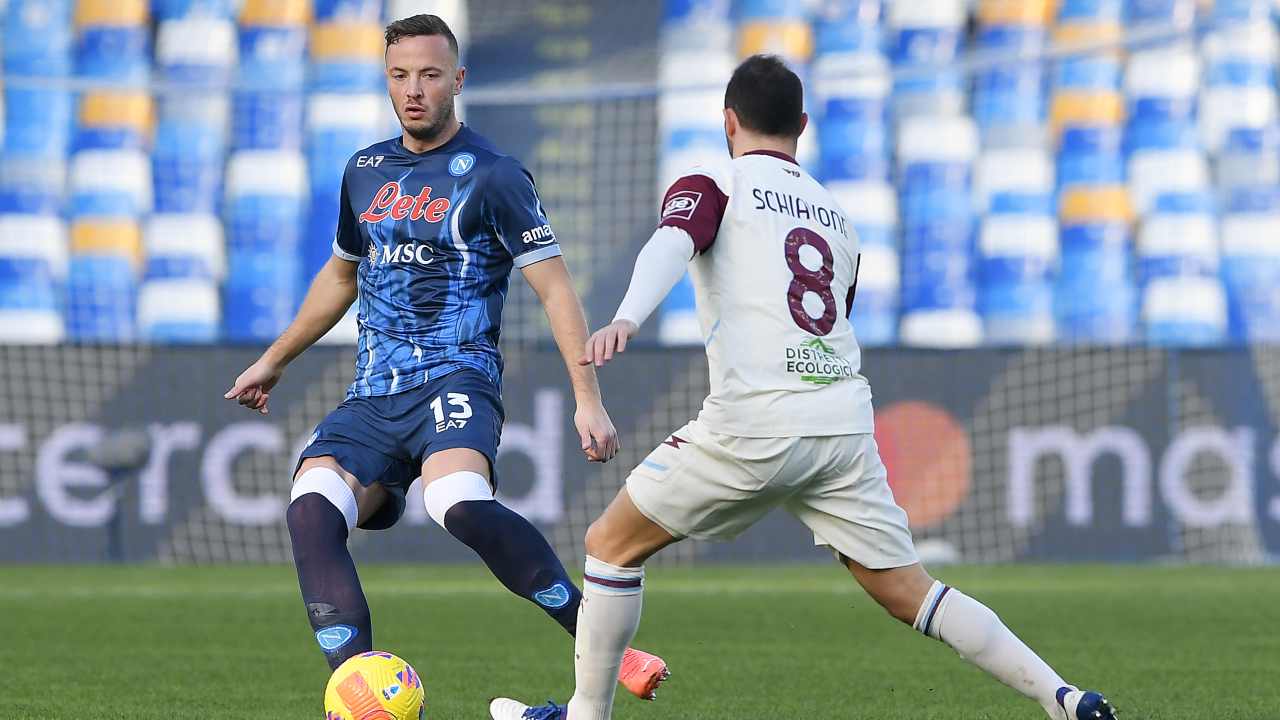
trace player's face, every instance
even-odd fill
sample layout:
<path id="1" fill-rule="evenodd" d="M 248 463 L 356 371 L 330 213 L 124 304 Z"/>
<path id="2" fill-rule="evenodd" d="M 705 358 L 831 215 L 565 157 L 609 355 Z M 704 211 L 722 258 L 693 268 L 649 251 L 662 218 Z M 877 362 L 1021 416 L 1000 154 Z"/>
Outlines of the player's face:
<path id="1" fill-rule="evenodd" d="M 389 46 L 386 52 L 387 81 L 389 94 L 401 125 L 410 136 L 420 141 L 432 141 L 443 131 L 454 116 L 454 96 L 461 92 L 466 68 L 460 68 L 447 40 L 441 35 L 406 37 Z"/>

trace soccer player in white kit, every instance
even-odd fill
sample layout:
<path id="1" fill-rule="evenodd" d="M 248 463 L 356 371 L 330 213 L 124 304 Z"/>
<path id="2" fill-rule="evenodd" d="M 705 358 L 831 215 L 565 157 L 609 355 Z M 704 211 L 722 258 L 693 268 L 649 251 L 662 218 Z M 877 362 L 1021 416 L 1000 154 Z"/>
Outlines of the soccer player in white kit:
<path id="1" fill-rule="evenodd" d="M 831 547 L 862 587 L 894 617 L 955 649 L 961 656 L 1038 703 L 1056 720 L 1113 720 L 1115 710 L 1101 694 L 1069 685 L 1006 627 L 988 607 L 929 576 L 917 560 L 905 512 L 895 503 L 873 436 L 873 412 L 869 383 L 860 373 L 860 350 L 848 316 L 856 293 L 858 240 L 831 194 L 794 162 L 797 140 L 806 124 L 800 79 L 776 57 L 756 55 L 739 65 L 727 86 L 724 115 L 731 159 L 720 165 L 694 168 L 674 183 L 664 198 L 660 226 L 639 254 L 630 287 L 613 322 L 589 338 L 582 363 L 604 364 L 620 351 L 684 273 L 691 270 L 709 362 L 710 393 L 697 419 L 675 432 L 638 466 L 610 506 L 587 531 L 584 588 L 576 641 L 576 691 L 568 704 L 531 707 L 510 699 L 495 699 L 489 709 L 494 720 L 605 720 L 610 717 L 619 663 L 640 622 L 645 559 L 682 538 L 730 540 L 780 504 L 811 528 L 818 544 Z"/>

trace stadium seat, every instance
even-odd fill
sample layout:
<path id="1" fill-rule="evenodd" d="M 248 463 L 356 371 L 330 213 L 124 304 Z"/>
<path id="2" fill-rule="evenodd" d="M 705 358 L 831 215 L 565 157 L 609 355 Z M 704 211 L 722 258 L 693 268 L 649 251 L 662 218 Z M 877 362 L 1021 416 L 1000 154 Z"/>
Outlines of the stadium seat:
<path id="1" fill-rule="evenodd" d="M 234 19 L 237 7 L 241 4 L 240 0 L 152 0 L 153 10 L 158 21 L 180 20 L 201 18 L 210 19 Z"/>
<path id="2" fill-rule="evenodd" d="M 145 92 L 127 91 L 95 91 L 85 93 L 80 99 L 79 124 L 75 145 L 77 150 L 118 149 L 147 151 L 151 144 L 154 120 L 151 96 Z"/>
<path id="3" fill-rule="evenodd" d="M 34 160 L 64 159 L 70 147 L 71 130 L 73 125 L 73 97 L 71 93 L 59 90 L 41 89 L 26 87 L 5 87 L 4 92 L 4 157 L 23 156 Z"/>
<path id="4" fill-rule="evenodd" d="M 313 12 L 316 21 L 321 23 L 334 22 L 369 22 L 376 23 L 381 20 L 382 0 L 313 0 Z"/>
<path id="5" fill-rule="evenodd" d="M 222 194 L 226 138 L 225 123 L 218 124 L 214 118 L 193 120 L 181 117 L 162 118 L 159 124 L 152 161 L 156 211 L 162 213 L 214 213 L 218 211 Z M 220 108 L 224 118 L 227 113 L 227 103 L 213 105 Z"/>
<path id="6" fill-rule="evenodd" d="M 1024 214 L 993 214 L 983 220 L 979 240 L 978 283 L 978 309 L 983 319 L 985 340 L 989 344 L 1037 344 L 1051 342 L 1055 337 L 1052 287 L 1050 273 L 1058 257 L 1058 229 L 1051 216 Z"/>
<path id="7" fill-rule="evenodd" d="M 231 145 L 236 150 L 296 150 L 302 145 L 303 85 L 306 69 L 307 22 L 310 8 L 306 0 L 249 0 L 242 9 L 239 33 L 240 58 L 238 75 L 240 88 L 233 93 Z"/>
<path id="8" fill-rule="evenodd" d="M 149 5 L 147 0 L 77 0 L 75 16 L 76 39 L 75 64 L 77 76 L 117 82 L 138 83 L 147 81 L 150 69 L 149 44 Z"/>
<path id="9" fill-rule="evenodd" d="M 1188 192 L 1204 190 L 1209 187 L 1209 174 L 1207 162 L 1198 150 L 1177 149 L 1173 150 L 1156 150 L 1135 152 L 1128 164 L 1128 180 L 1132 202 L 1138 214 L 1145 214 L 1157 195 L 1166 192 Z"/>
<path id="10" fill-rule="evenodd" d="M 1076 57 L 1068 57 L 1055 64 L 1051 78 L 1052 84 L 1056 92 L 1106 92 L 1118 90 L 1121 85 L 1121 64 L 1118 59 L 1108 56 L 1085 55 Z"/>
<path id="11" fill-rule="evenodd" d="M 918 115 L 950 115 L 962 113 L 965 104 L 964 91 L 966 83 L 957 72 L 939 69 L 955 61 L 963 39 L 962 32 L 966 18 L 964 4 L 959 0 L 934 0 L 929 2 L 891 3 L 887 5 L 888 55 L 897 70 L 918 65 L 920 70 L 907 74 L 899 74 L 895 77 L 893 103 L 895 115 L 902 118 Z"/>
<path id="12" fill-rule="evenodd" d="M 883 181 L 841 181 L 828 183 L 827 187 L 853 226 L 858 236 L 860 248 L 864 249 L 876 246 L 895 250 L 894 269 L 898 268 L 896 259 L 898 215 L 897 196 L 892 186 Z"/>
<path id="13" fill-rule="evenodd" d="M 1044 69 L 1042 64 L 1017 60 L 988 69 L 978 70 L 973 79 L 972 111 L 975 119 L 986 135 L 994 136 L 1008 133 L 1011 128 L 1039 127 L 1044 124 L 1045 107 L 1044 92 Z M 977 43 L 979 52 L 1008 54 L 1014 58 L 1043 52 L 1048 34 L 1041 25 L 1014 25 L 987 25 L 978 32 Z M 998 3 L 1002 6 L 1013 6 L 1008 3 Z"/>
<path id="14" fill-rule="evenodd" d="M 66 335 L 65 325 L 61 313 L 53 309 L 19 310 L 7 310 L 0 307 L 0 343 L 6 344 L 29 345 L 39 344 L 46 345 L 62 344 Z"/>
<path id="15" fill-rule="evenodd" d="M 1050 117 L 1050 124 L 1055 133 L 1060 133 L 1065 127 L 1085 125 L 1119 125 L 1124 121 L 1125 115 L 1124 99 L 1120 93 L 1112 91 L 1064 91 L 1055 94 L 1051 100 Z"/>
<path id="16" fill-rule="evenodd" d="M 1153 281 L 1144 288 L 1142 299 L 1142 315 L 1147 342 L 1157 345 L 1178 346 L 1203 346 L 1219 344 L 1226 338 L 1227 324 L 1227 303 L 1222 283 L 1217 276 L 1161 278 Z"/>
<path id="17" fill-rule="evenodd" d="M 156 45 L 156 62 L 159 73 L 165 81 L 221 89 L 231 78 L 238 56 L 236 25 L 227 17 L 212 17 L 196 16 L 183 19 L 165 20 L 159 24 Z"/>
<path id="18" fill-rule="evenodd" d="M 1280 163 L 1275 162 L 1280 153 L 1280 127 L 1274 125 L 1262 128 L 1236 128 L 1230 131 L 1224 146 L 1216 159 L 1214 180 L 1218 187 L 1227 193 L 1236 187 L 1280 185 Z"/>
<path id="19" fill-rule="evenodd" d="M 1073 22 L 1100 21 L 1109 21 L 1117 23 L 1121 20 L 1124 14 L 1124 0 L 1061 0 L 1058 8 L 1057 21 L 1063 24 Z"/>
<path id="20" fill-rule="evenodd" d="M 1122 183 L 1125 177 L 1125 166 L 1121 151 L 1123 134 L 1119 126 L 1109 125 L 1066 126 L 1061 134 L 1057 159 L 1057 187 L 1063 190 L 1078 186 L 1112 185 Z"/>
<path id="21" fill-rule="evenodd" d="M 56 313 L 61 305 L 61 296 L 68 270 L 68 246 L 65 226 L 57 217 L 30 215 L 0 215 L 0 316 L 14 311 L 33 312 L 42 311 Z M 0 327 L 0 342 L 9 335 Z"/>
<path id="22" fill-rule="evenodd" d="M 318 189 L 336 189 L 348 160 L 356 151 L 378 140 L 381 115 L 386 98 L 376 94 L 338 94 L 316 93 L 309 96 L 307 107 L 307 151 L 311 185 Z"/>
<path id="23" fill-rule="evenodd" d="M 70 260 L 66 307 L 67 334 L 73 341 L 88 342 L 131 342 L 136 336 L 136 280 L 134 263 L 130 258 L 117 254 L 90 254 L 74 252 Z"/>
<path id="24" fill-rule="evenodd" d="M 892 141 L 888 119 L 888 97 L 891 85 L 887 62 L 877 54 L 844 53 L 820 58 L 814 63 L 813 70 L 815 91 L 821 109 L 816 131 L 819 146 L 818 173 L 824 181 L 875 179 L 885 179 L 889 176 Z"/>
<path id="25" fill-rule="evenodd" d="M 823 3 L 817 6 L 813 19 L 815 55 L 821 57 L 837 54 L 880 53 L 880 22 L 882 11 L 882 0 L 848 0 L 844 2 Z"/>
<path id="26" fill-rule="evenodd" d="M 955 349 L 975 347 L 981 344 L 983 339 L 983 332 L 981 320 L 977 314 L 970 310 L 955 309 L 932 311 L 913 311 L 905 312 L 901 322 L 900 339 L 903 344 L 916 347 L 927 347 L 945 349 Z"/>
<path id="27" fill-rule="evenodd" d="M 1050 193 L 1054 190 L 1054 164 L 1043 150 L 1025 149 L 1006 149 L 983 152 L 976 160 L 974 175 L 974 199 L 979 212 L 985 212 L 989 206 L 993 194 L 1007 192 Z"/>
<path id="28" fill-rule="evenodd" d="M 87 150 L 76 154 L 72 159 L 70 178 L 70 191 L 69 212 L 72 217 L 134 217 L 148 213 L 152 208 L 152 183 L 150 162 L 147 156 L 137 150 Z"/>
<path id="29" fill-rule="evenodd" d="M 737 33 L 738 37 L 737 49 L 740 59 L 759 53 L 779 55 L 791 63 L 802 65 L 812 59 L 814 48 L 814 39 L 811 25 L 805 20 L 783 20 L 748 20 L 739 25 Z"/>
<path id="30" fill-rule="evenodd" d="M 155 343 L 208 343 L 218 339 L 220 325 L 219 298 L 216 286 L 207 279 L 189 278 L 151 280 L 142 284 L 138 292 L 137 306 L 139 335 L 142 340 Z"/>
<path id="31" fill-rule="evenodd" d="M 1121 222 L 1063 223 L 1060 233 L 1060 264 L 1054 287 L 1054 309 L 1058 336 L 1061 341 L 1074 344 L 1127 343 L 1135 340 L 1137 291 L 1130 272 L 1131 261 L 1127 226 Z"/>
<path id="32" fill-rule="evenodd" d="M 979 0 L 978 5 L 978 19 L 981 24 L 987 26 L 1011 25 L 1044 27 L 1052 21 L 1053 12 L 1058 0 Z"/>
<path id="33" fill-rule="evenodd" d="M 1212 7 L 1211 14 L 1212 20 L 1222 23 L 1266 19 L 1272 15 L 1274 5 L 1273 0 L 1215 0 Z"/>
<path id="34" fill-rule="evenodd" d="M 865 347 L 889 345 L 897 341 L 898 333 L 898 323 L 900 271 L 897 251 L 890 245 L 864 245 L 860 246 L 860 255 L 857 279 L 857 289 L 852 308 L 851 318 L 859 344 Z"/>
<path id="35" fill-rule="evenodd" d="M 1140 27 L 1150 25 L 1165 28 L 1186 28 L 1191 26 L 1196 16 L 1196 0 L 1126 0 L 1126 21 L 1129 27 Z"/>
<path id="36" fill-rule="evenodd" d="M 382 28 L 374 22 L 331 22 L 313 26 L 310 41 L 311 62 L 309 76 L 309 88 L 314 91 L 378 91 L 384 85 L 384 66 L 383 57 L 384 45 Z"/>
<path id="37" fill-rule="evenodd" d="M 973 163 L 979 148 L 977 131 L 973 121 L 966 117 L 913 117 L 902 122 L 899 128 L 898 141 L 898 156 L 900 165 L 915 162 L 942 162 Z"/>
<path id="38" fill-rule="evenodd" d="M 1250 343 L 1280 343 L 1280 242 L 1280 213 L 1262 212 L 1227 215 L 1222 222 L 1222 275 L 1228 298 L 1230 334 L 1234 341 Z"/>
<path id="39" fill-rule="evenodd" d="M 90 255 L 119 257 L 126 260 L 135 268 L 140 265 L 142 254 L 141 232 L 136 222 L 130 219 L 87 219 L 74 222 L 71 227 L 71 251 L 73 257 Z"/>
<path id="40" fill-rule="evenodd" d="M 55 77 L 69 75 L 72 70 L 72 45 L 74 36 L 72 22 L 73 0 L 8 0 L 7 7 L 0 2 L 0 17 L 4 20 L 3 33 L 0 37 L 0 55 L 6 73 L 21 76 Z"/>
<path id="41" fill-rule="evenodd" d="M 0 213 L 38 214 L 56 214 L 62 212 L 66 185 L 67 164 L 62 158 L 38 158 L 18 155 L 0 157 Z"/>
<path id="42" fill-rule="evenodd" d="M 1133 221 L 1134 213 L 1128 191 L 1124 186 L 1112 185 L 1084 186 L 1067 189 L 1060 195 L 1059 216 L 1063 225 L 1086 224 L 1102 222 L 1126 224 Z"/>
<path id="43" fill-rule="evenodd" d="M 1146 217 L 1137 236 L 1138 280 L 1141 287 L 1156 280 L 1169 277 L 1216 276 L 1219 271 L 1219 248 L 1216 224 L 1212 216 L 1205 214 L 1181 213 L 1161 213 Z"/>
<path id="44" fill-rule="evenodd" d="M 216 216 L 196 214 L 154 214 L 146 222 L 144 238 L 147 267 L 144 275 L 145 279 L 202 278 L 219 282 L 226 276 L 226 252 L 222 225 Z"/>

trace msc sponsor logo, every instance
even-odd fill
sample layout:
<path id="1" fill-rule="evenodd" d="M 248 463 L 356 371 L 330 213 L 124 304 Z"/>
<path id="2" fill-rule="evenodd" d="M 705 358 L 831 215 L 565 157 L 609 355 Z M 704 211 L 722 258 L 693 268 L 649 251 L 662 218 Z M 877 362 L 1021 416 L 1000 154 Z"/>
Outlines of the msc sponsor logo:
<path id="1" fill-rule="evenodd" d="M 541 226 L 522 233 L 522 240 L 525 244 L 544 245 L 550 244 L 556 241 L 554 234 L 549 224 L 545 224 Z"/>
<path id="2" fill-rule="evenodd" d="M 702 193 L 694 191 L 684 190 L 670 194 L 662 210 L 662 219 L 676 218 L 690 220 L 702 197 Z"/>
<path id="3" fill-rule="evenodd" d="M 398 264 L 408 264 L 429 265 L 435 260 L 433 247 L 426 243 L 404 243 L 394 246 L 380 246 L 376 244 L 370 245 L 368 258 L 371 264 L 375 265 Z"/>
<path id="4" fill-rule="evenodd" d="M 460 153 L 452 158 L 449 164 L 449 170 L 450 174 L 456 177 L 462 177 L 471 171 L 477 162 L 475 156 L 469 153 Z"/>
<path id="5" fill-rule="evenodd" d="M 395 220 L 425 220 L 430 223 L 439 223 L 446 217 L 451 204 L 449 198 L 431 198 L 432 187 L 424 186 L 416 196 L 404 194 L 399 183 L 394 180 L 383 185 L 374 196 L 367 208 L 359 217 L 360 222 L 377 223 L 389 217 Z"/>

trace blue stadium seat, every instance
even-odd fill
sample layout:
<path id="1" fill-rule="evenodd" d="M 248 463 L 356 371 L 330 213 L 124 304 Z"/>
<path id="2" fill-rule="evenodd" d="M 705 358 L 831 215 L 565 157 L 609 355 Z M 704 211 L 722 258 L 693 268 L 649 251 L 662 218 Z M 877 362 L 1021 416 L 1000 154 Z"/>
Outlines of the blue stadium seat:
<path id="1" fill-rule="evenodd" d="M 1126 343 L 1135 341 L 1137 297 L 1137 290 L 1132 277 L 1127 224 L 1115 222 L 1096 222 L 1084 224 L 1063 225 L 1060 232 L 1060 266 L 1055 285 L 1055 315 L 1059 339 L 1071 343 Z"/>
<path id="2" fill-rule="evenodd" d="M 817 131 L 819 151 L 818 174 L 826 181 L 874 179 L 886 179 L 889 175 L 892 140 L 889 136 L 888 97 L 890 83 L 887 62 L 880 55 L 844 53 L 820 58 L 814 65 L 814 83 L 821 107 Z"/>
<path id="3" fill-rule="evenodd" d="M 740 22 L 746 22 L 758 20 L 808 20 L 808 9 L 805 0 L 737 0 L 733 3 L 734 19 Z"/>
<path id="4" fill-rule="evenodd" d="M 1249 24 L 1238 29 L 1213 32 L 1208 35 L 1204 44 L 1206 67 L 1204 86 L 1200 97 L 1199 112 L 1202 142 L 1209 152 L 1216 153 L 1223 147 L 1230 131 L 1236 128 L 1264 128 L 1276 124 L 1278 115 L 1274 74 L 1270 67 L 1275 62 L 1277 54 L 1276 31 L 1270 22 Z"/>
<path id="5" fill-rule="evenodd" d="M 217 341 L 220 330 L 220 313 L 218 292 L 216 285 L 207 279 L 189 278 L 185 279 L 158 279 L 144 282 L 138 292 L 137 306 L 139 335 L 142 340 L 155 343 L 207 343 Z"/>
<path id="6" fill-rule="evenodd" d="M 5 87 L 4 92 L 4 156 L 23 156 L 35 159 L 63 159 L 68 152 L 73 122 L 73 96 L 70 92 L 22 87 Z"/>
<path id="7" fill-rule="evenodd" d="M 1233 189 L 1228 195 L 1224 212 L 1229 215 L 1280 212 L 1280 186 L 1250 186 Z"/>
<path id="8" fill-rule="evenodd" d="M 1222 222 L 1222 275 L 1228 298 L 1230 334 L 1233 341 L 1247 343 L 1280 343 L 1280 262 L 1280 243 L 1275 242 L 1280 235 L 1280 213 L 1272 212 L 1229 214 Z"/>
<path id="9" fill-rule="evenodd" d="M 205 214 L 155 214 L 150 217 L 145 227 L 144 238 L 146 261 L 145 279 L 206 279 L 219 282 L 226 276 L 226 252 L 222 226 L 216 216 Z"/>
<path id="10" fill-rule="evenodd" d="M 150 33 L 148 25 L 149 6 L 146 0 L 80 0 L 77 5 L 75 22 L 76 30 L 75 65 L 77 75 L 95 79 L 135 84 L 145 83 L 150 73 Z"/>
<path id="11" fill-rule="evenodd" d="M 841 181 L 828 184 L 828 189 L 844 211 L 847 218 L 854 228 L 859 240 L 860 248 L 884 247 L 895 251 L 894 267 L 897 268 L 896 258 L 898 222 L 897 196 L 892 186 L 882 181 Z"/>
<path id="12" fill-rule="evenodd" d="M 226 137 L 224 127 L 197 120 L 191 121 L 181 117 L 161 120 L 157 130 L 156 147 L 152 157 L 152 163 L 156 212 L 163 213 L 216 213 L 221 205 Z"/>
<path id="13" fill-rule="evenodd" d="M 63 158 L 35 158 L 16 155 L 0 157 L 0 212 L 26 214 L 56 214 L 62 211 L 66 185 L 67 166 Z"/>
<path id="14" fill-rule="evenodd" d="M 907 75 L 896 75 L 894 82 L 894 111 L 899 118 L 917 115 L 957 114 L 963 110 L 965 81 L 958 72 L 938 69 L 957 59 L 963 39 L 964 9 L 961 0 L 943 0 L 929 3 L 891 3 L 888 7 L 888 56 L 898 70 L 913 66 L 923 66 L 923 70 Z"/>
<path id="15" fill-rule="evenodd" d="M 1215 0 L 1211 12 L 1211 19 L 1216 22 L 1233 22 L 1253 20 L 1264 20 L 1270 17 L 1273 11 L 1273 0 Z"/>
<path id="16" fill-rule="evenodd" d="M 232 118 L 232 145 L 235 150 L 296 150 L 302 147 L 303 93 L 298 91 L 242 90 L 234 92 Z"/>
<path id="17" fill-rule="evenodd" d="M 57 313 L 61 305 L 61 297 L 68 270 L 68 247 L 66 226 L 58 218 L 50 216 L 6 214 L 0 216 L 0 313 L 8 311 L 48 311 Z M 6 330 L 0 327 L 0 338 L 7 336 Z"/>
<path id="18" fill-rule="evenodd" d="M 1177 277 L 1156 279 L 1145 287 L 1142 298 L 1142 313 L 1147 341 L 1155 345 L 1172 346 L 1210 346 L 1220 344 L 1227 337 L 1227 303 L 1222 283 L 1217 276 L 1207 277 Z"/>
<path id="19" fill-rule="evenodd" d="M 984 151 L 978 158 L 974 170 L 974 198 L 978 211 L 985 212 L 990 205 L 992 196 L 1001 193 L 1013 192 L 1039 194 L 1051 194 L 1055 186 L 1053 162 L 1043 150 L 1015 148 L 1009 149 Z"/>
<path id="20" fill-rule="evenodd" d="M 201 18 L 214 19 L 234 19 L 237 8 L 241 5 L 241 0 L 152 0 L 153 13 L 158 21 L 177 20 Z"/>
<path id="21" fill-rule="evenodd" d="M 223 88 L 232 76 L 232 70 L 237 62 L 236 29 L 232 20 L 224 17 L 194 17 L 185 19 L 167 20 L 160 23 L 157 34 L 156 63 L 161 78 L 167 82 L 188 84 L 201 87 Z"/>
<path id="22" fill-rule="evenodd" d="M 1280 127 L 1274 125 L 1260 128 L 1236 128 L 1230 131 L 1224 146 L 1216 158 L 1215 169 L 1215 181 L 1221 191 L 1228 192 L 1237 187 L 1263 185 L 1280 185 L 1280 164 L 1274 160 L 1280 153 Z"/>
<path id="23" fill-rule="evenodd" d="M 72 44 L 74 36 L 72 22 L 73 0 L 8 0 L 7 7 L 0 2 L 0 14 L 4 21 L 0 45 L 5 73 L 18 76 L 66 76 L 72 72 Z"/>
<path id="24" fill-rule="evenodd" d="M 296 286 L 300 271 L 300 263 L 294 255 L 280 255 L 262 252 L 238 252 L 234 250 L 230 253 L 229 263 L 237 269 L 223 286 L 223 338 L 233 342 L 261 343 L 270 341 L 279 335 L 291 320 L 296 309 Z"/>
<path id="25" fill-rule="evenodd" d="M 1133 204 L 1138 214 L 1145 214 L 1159 194 L 1167 192 L 1197 192 L 1209 189 L 1209 172 L 1206 159 L 1198 149 L 1173 149 L 1169 150 L 1143 150 L 1135 152 L 1131 157 L 1127 167 L 1128 183 Z"/>
<path id="26" fill-rule="evenodd" d="M 662 47 L 666 53 L 712 49 L 729 49 L 733 35 L 733 24 L 731 20 L 731 0 L 673 0 L 663 4 L 664 12 L 660 34 Z"/>
<path id="27" fill-rule="evenodd" d="M 313 0 L 313 11 L 316 22 L 351 21 L 377 22 L 381 19 L 382 5 L 381 0 Z"/>
<path id="28" fill-rule="evenodd" d="M 1126 21 L 1131 26 L 1153 25 L 1181 27 L 1188 27 L 1194 22 L 1196 14 L 1196 0 L 1127 0 Z"/>
<path id="29" fill-rule="evenodd" d="M 306 219 L 307 227 L 304 241 L 301 248 L 301 266 L 298 286 L 299 302 L 304 297 L 310 281 L 329 259 L 332 255 L 332 242 L 337 230 L 337 223 L 341 202 L 341 197 L 337 186 L 326 187 L 315 185 L 309 200 L 309 206 Z"/>
<path id="30" fill-rule="evenodd" d="M 117 149 L 147 151 L 151 144 L 154 120 L 151 96 L 147 92 L 106 90 L 86 92 L 80 96 L 79 122 L 73 147 L 76 152 L 95 149 L 112 150 Z"/>
<path id="31" fill-rule="evenodd" d="M 856 294 L 852 309 L 851 320 L 859 343 L 865 347 L 889 345 L 897 341 L 900 286 L 900 271 L 897 251 L 891 245 L 864 245 L 860 247 L 860 255 Z"/>
<path id="32" fill-rule="evenodd" d="M 150 212 L 152 208 L 152 183 L 150 161 L 146 155 L 136 150 L 90 150 L 78 153 L 73 157 L 70 174 L 70 187 L 69 214 L 73 217 L 136 217 Z"/>
<path id="33" fill-rule="evenodd" d="M 1055 89 L 1093 91 L 1115 90 L 1120 88 L 1121 66 L 1118 60 L 1112 57 L 1083 55 L 1065 58 L 1055 65 L 1051 81 Z"/>
<path id="34" fill-rule="evenodd" d="M 979 241 L 978 282 L 979 288 L 978 309 L 983 319 L 985 340 L 989 344 L 1037 344 L 1051 342 L 1055 336 L 1051 271 L 1058 258 L 1058 228 L 1050 214 L 992 214 L 983 220 Z"/>
<path id="35" fill-rule="evenodd" d="M 373 94 L 338 94 L 316 93 L 309 96 L 307 104 L 307 156 L 312 189 L 336 189 L 341 181 L 344 168 L 353 153 L 379 139 L 380 123 L 386 98 Z"/>
<path id="36" fill-rule="evenodd" d="M 311 58 L 308 76 L 309 87 L 313 91 L 351 91 L 370 92 L 384 89 L 385 73 L 383 56 L 384 46 L 382 27 L 375 23 L 361 22 L 333 22 L 313 26 L 310 41 Z"/>
<path id="37" fill-rule="evenodd" d="M 135 305 L 137 285 L 134 266 L 129 258 L 119 255 L 73 254 L 70 261 L 66 307 L 66 322 L 68 335 L 72 340 L 82 342 L 126 342 L 136 339 Z"/>
<path id="38" fill-rule="evenodd" d="M 1219 249 L 1216 222 L 1212 215 L 1188 213 L 1164 213 L 1149 215 L 1142 224 L 1137 238 L 1136 251 L 1138 261 L 1137 274 L 1140 286 L 1145 287 L 1156 280 L 1173 277 L 1217 276 L 1219 269 Z"/>
<path id="39" fill-rule="evenodd" d="M 880 17 L 882 10 L 882 0 L 838 0 L 820 4 L 813 19 L 816 53 L 818 57 L 838 53 L 879 53 L 881 49 Z"/>
<path id="40" fill-rule="evenodd" d="M 972 107 L 974 118 L 985 131 L 991 129 L 997 132 L 1005 128 L 1043 125 L 1046 111 L 1043 64 L 1018 61 L 979 71 L 974 76 Z M 985 26 L 976 37 L 979 52 L 1031 55 L 1041 52 L 1046 44 L 1047 34 L 1043 27 L 1020 25 Z"/>
<path id="41" fill-rule="evenodd" d="M 1124 0 L 1062 0 L 1058 12 L 1058 20 L 1060 24 L 1066 21 L 1082 21 L 1105 20 L 1119 21 L 1123 17 L 1124 11 Z"/>

